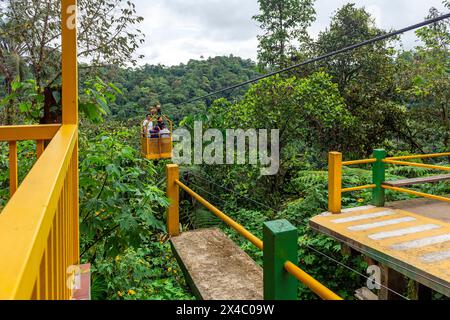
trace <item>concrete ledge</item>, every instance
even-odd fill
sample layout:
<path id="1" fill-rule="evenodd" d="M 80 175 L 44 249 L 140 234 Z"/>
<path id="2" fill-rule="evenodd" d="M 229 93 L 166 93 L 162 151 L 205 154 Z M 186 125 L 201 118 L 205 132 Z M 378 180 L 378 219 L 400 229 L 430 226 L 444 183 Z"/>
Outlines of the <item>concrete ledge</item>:
<path id="1" fill-rule="evenodd" d="M 450 224 L 450 203 L 424 198 L 416 198 L 414 199 L 406 200 L 387 203 L 385 207 L 404 210 L 426 217 L 442 221 Z M 450 198 L 449 194 L 446 196 Z"/>
<path id="2" fill-rule="evenodd" d="M 263 300 L 263 273 L 262 268 L 255 263 L 251 258 L 220 230 L 216 228 L 210 229 L 202 229 L 184 233 L 177 237 L 171 239 L 172 248 L 180 265 L 185 273 L 188 282 L 192 289 L 199 299 L 208 300 Z"/>

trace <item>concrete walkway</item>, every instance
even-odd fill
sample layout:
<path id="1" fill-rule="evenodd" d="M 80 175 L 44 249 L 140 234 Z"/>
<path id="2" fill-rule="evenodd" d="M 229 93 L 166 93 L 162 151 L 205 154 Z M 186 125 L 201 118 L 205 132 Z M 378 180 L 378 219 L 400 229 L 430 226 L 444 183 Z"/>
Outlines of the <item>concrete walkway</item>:
<path id="1" fill-rule="evenodd" d="M 311 219 L 310 224 L 312 228 L 338 240 L 394 270 L 423 285 L 450 297 L 450 224 L 438 219 L 430 218 L 428 214 L 450 214 L 447 210 L 443 212 L 430 210 L 438 207 L 429 205 L 428 211 L 421 211 L 421 215 L 411 212 L 414 210 L 395 209 L 391 207 L 375 207 L 370 206 L 345 210 L 340 214 L 326 213 Z M 409 206 L 410 202 L 405 202 L 399 206 Z M 413 206 L 415 213 L 418 207 Z M 396 202 L 393 206 L 398 206 Z"/>
<path id="2" fill-rule="evenodd" d="M 263 271 L 255 262 L 219 229 L 214 228 L 212 229 L 202 229 L 189 232 L 185 232 L 181 235 L 171 239 L 173 250 L 189 284 L 198 298 L 205 300 L 263 300 Z"/>
<path id="3" fill-rule="evenodd" d="M 386 207 L 396 209 L 405 210 L 426 217 L 438 220 L 445 222 L 450 223 L 450 203 L 428 199 L 421 198 L 414 199 L 387 203 Z"/>

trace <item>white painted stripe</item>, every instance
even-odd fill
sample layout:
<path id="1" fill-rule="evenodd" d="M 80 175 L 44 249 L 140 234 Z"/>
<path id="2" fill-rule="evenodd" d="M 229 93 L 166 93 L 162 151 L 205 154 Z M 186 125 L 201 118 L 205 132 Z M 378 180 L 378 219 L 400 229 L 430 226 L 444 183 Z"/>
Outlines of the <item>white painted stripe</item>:
<path id="1" fill-rule="evenodd" d="M 392 249 L 397 250 L 405 250 L 418 248 L 422 248 L 430 245 L 437 244 L 450 241 L 450 234 L 446 234 L 442 235 L 430 237 L 429 237 L 416 240 L 397 244 L 391 246 Z"/>
<path id="2" fill-rule="evenodd" d="M 376 207 L 372 205 L 368 205 L 364 206 L 351 208 L 343 209 L 341 213 L 350 213 L 354 212 L 367 210 L 371 209 L 375 209 Z"/>
<path id="3" fill-rule="evenodd" d="M 368 219 L 375 218 L 392 215 L 397 214 L 396 212 L 392 211 L 382 211 L 380 212 L 372 213 L 347 217 L 333 220 L 330 221 L 337 224 L 363 220 Z"/>
<path id="4" fill-rule="evenodd" d="M 368 237 L 374 240 L 378 240 L 395 237 L 426 231 L 441 228 L 441 226 L 433 224 L 429 224 L 425 225 L 421 225 L 413 227 L 383 232 L 378 233 L 370 235 Z"/>
<path id="5" fill-rule="evenodd" d="M 416 220 L 416 218 L 410 217 L 402 217 L 404 218 L 393 219 L 381 221 L 373 223 L 354 226 L 348 227 L 348 230 L 355 231 L 360 231 L 372 229 L 380 227 L 398 224 L 405 222 L 417 221 Z"/>
<path id="6" fill-rule="evenodd" d="M 430 263 L 437 262 L 445 260 L 450 259 L 450 250 L 446 251 L 444 251 L 428 254 L 421 257 L 421 260 L 425 262 Z"/>

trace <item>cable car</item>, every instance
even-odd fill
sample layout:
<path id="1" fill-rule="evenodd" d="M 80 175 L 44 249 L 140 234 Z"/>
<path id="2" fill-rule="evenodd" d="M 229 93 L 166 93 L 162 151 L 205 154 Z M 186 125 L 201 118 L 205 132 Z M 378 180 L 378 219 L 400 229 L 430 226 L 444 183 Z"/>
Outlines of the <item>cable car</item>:
<path id="1" fill-rule="evenodd" d="M 171 133 L 156 133 L 148 132 L 146 127 L 141 134 L 141 152 L 143 157 L 150 160 L 154 160 L 171 159 L 172 157 L 173 141 L 172 137 L 173 129 L 173 124 L 168 117 L 159 115 L 161 116 L 152 117 L 149 121 L 157 122 L 161 117 L 166 124 Z"/>

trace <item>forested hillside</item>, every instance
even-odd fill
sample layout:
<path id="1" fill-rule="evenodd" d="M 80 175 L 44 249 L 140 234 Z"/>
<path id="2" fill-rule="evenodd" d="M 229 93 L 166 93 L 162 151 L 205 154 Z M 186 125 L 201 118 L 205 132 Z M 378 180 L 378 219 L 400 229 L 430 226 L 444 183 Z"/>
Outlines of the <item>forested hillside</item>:
<path id="1" fill-rule="evenodd" d="M 199 61 L 193 59 L 187 63 L 172 67 L 145 65 L 141 67 L 130 69 L 113 69 L 105 72 L 105 77 L 109 78 L 124 92 L 111 107 L 113 119 L 123 120 L 133 118 L 142 118 L 157 101 L 163 105 L 164 113 L 171 117 L 175 122 L 180 122 L 185 116 L 199 114 L 205 111 L 205 106 L 210 105 L 214 99 L 213 97 L 200 103 L 181 104 L 189 100 L 223 88 L 228 86 L 246 81 L 258 75 L 255 63 L 249 60 L 244 60 L 238 57 L 228 56 L 230 57 L 217 57 Z M 237 98 L 245 92 L 245 87 L 226 94 L 228 98 Z"/>

